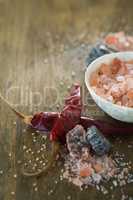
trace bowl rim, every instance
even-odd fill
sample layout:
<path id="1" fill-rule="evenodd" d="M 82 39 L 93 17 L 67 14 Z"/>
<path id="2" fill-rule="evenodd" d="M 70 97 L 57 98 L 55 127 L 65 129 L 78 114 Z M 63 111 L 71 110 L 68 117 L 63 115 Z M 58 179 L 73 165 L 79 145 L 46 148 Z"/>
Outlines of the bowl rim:
<path id="1" fill-rule="evenodd" d="M 98 99 L 99 97 L 100 102 L 101 100 L 102 102 L 114 107 L 119 109 L 123 109 L 123 111 L 125 110 L 131 112 L 133 112 L 133 108 L 129 107 L 123 106 L 118 105 L 109 101 L 108 101 L 102 97 L 96 94 L 96 93 L 90 84 L 90 80 L 88 79 L 88 75 L 89 71 L 91 76 L 92 71 L 91 73 L 90 70 L 93 66 L 98 64 L 99 62 L 100 61 L 104 59 L 102 58 L 109 58 L 107 57 L 111 58 L 110 57 L 112 58 L 109 60 L 113 59 L 113 57 L 116 57 L 120 55 L 127 55 L 125 54 L 129 55 L 129 54 L 133 56 L 133 51 L 121 51 L 123 52 L 118 52 L 106 54 L 102 56 L 101 56 L 93 61 L 92 60 L 91 64 L 88 65 L 86 70 L 85 73 L 85 82 L 86 86 L 89 91 L 90 94 L 92 95 L 92 94 L 96 96 Z"/>

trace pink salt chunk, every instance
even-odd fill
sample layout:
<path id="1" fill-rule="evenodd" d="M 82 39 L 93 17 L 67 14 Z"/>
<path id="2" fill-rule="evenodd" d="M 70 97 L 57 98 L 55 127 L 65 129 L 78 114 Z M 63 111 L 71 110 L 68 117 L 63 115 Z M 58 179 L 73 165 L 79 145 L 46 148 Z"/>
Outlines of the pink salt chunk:
<path id="1" fill-rule="evenodd" d="M 106 75 L 100 75 L 99 78 L 99 86 L 101 84 L 102 85 L 106 85 L 110 86 L 111 83 L 115 81 Z"/>
<path id="2" fill-rule="evenodd" d="M 105 85 L 104 83 L 103 87 L 105 90 L 109 90 L 110 86 L 109 85 Z"/>
<path id="3" fill-rule="evenodd" d="M 104 88 L 96 88 L 96 90 L 95 90 L 97 94 L 97 95 L 102 96 L 104 96 L 105 92 Z"/>
<path id="4" fill-rule="evenodd" d="M 117 72 L 119 75 L 124 75 L 128 73 L 128 69 L 125 63 L 123 62 L 121 62 L 121 66 Z"/>
<path id="5" fill-rule="evenodd" d="M 133 88 L 133 78 L 130 78 L 130 77 L 126 79 L 128 89 L 129 89 Z"/>
<path id="6" fill-rule="evenodd" d="M 107 99 L 107 100 L 113 103 L 114 101 L 113 97 L 111 95 L 105 98 Z"/>
<path id="7" fill-rule="evenodd" d="M 99 70 L 100 74 L 103 74 L 109 76 L 111 75 L 111 71 L 109 65 L 103 63 L 102 65 L 101 63 L 100 72 Z"/>
<path id="8" fill-rule="evenodd" d="M 128 103 L 129 108 L 130 107 L 133 107 L 133 99 L 130 99 Z"/>
<path id="9" fill-rule="evenodd" d="M 133 60 L 129 60 L 124 62 L 127 64 L 129 64 L 133 65 Z"/>
<path id="10" fill-rule="evenodd" d="M 116 104 L 121 106 L 122 105 L 121 101 L 117 101 Z"/>
<path id="11" fill-rule="evenodd" d="M 116 76 L 116 81 L 121 82 L 125 81 L 125 77 L 121 75 L 117 75 L 119 76 Z"/>
<path id="12" fill-rule="evenodd" d="M 110 45 L 116 45 L 118 43 L 118 39 L 113 35 L 109 35 L 105 38 L 105 42 Z"/>
<path id="13" fill-rule="evenodd" d="M 104 98 L 109 101 L 118 105 L 133 107 L 133 65 L 130 64 L 133 62 L 133 61 L 128 61 L 129 63 L 124 62 L 116 58 L 115 58 L 109 66 L 106 64 L 102 64 L 100 69 L 99 70 L 98 72 L 97 70 L 94 77 L 94 73 L 93 76 L 92 76 L 94 80 L 95 84 L 91 85 L 94 87 L 91 87 L 95 90 L 96 94 Z M 111 71 L 109 70 L 110 68 L 111 70 Z M 96 75 L 96 79 L 95 77 Z"/>
<path id="14" fill-rule="evenodd" d="M 120 92 L 121 92 L 121 95 L 124 95 L 127 91 L 127 86 L 126 82 L 123 82 L 118 84 Z"/>
<path id="15" fill-rule="evenodd" d="M 118 98 L 121 97 L 121 94 L 119 86 L 116 84 L 112 86 L 110 90 L 111 90 L 111 93 L 114 98 Z"/>
<path id="16" fill-rule="evenodd" d="M 131 100 L 133 101 L 133 89 L 130 89 L 127 93 L 127 97 Z"/>
<path id="17" fill-rule="evenodd" d="M 121 101 L 123 106 L 127 106 L 128 104 L 128 99 L 127 95 L 123 95 Z"/>
<path id="18" fill-rule="evenodd" d="M 115 74 L 120 70 L 121 66 L 121 60 L 120 60 L 116 58 L 112 61 L 111 66 L 111 70 L 112 74 Z"/>
<path id="19" fill-rule="evenodd" d="M 93 72 L 91 76 L 91 78 L 90 82 L 92 86 L 96 86 L 98 83 L 98 76 L 97 72 Z"/>
<path id="20" fill-rule="evenodd" d="M 132 75 L 133 75 L 133 69 L 131 69 L 130 71 L 129 69 L 129 74 Z"/>

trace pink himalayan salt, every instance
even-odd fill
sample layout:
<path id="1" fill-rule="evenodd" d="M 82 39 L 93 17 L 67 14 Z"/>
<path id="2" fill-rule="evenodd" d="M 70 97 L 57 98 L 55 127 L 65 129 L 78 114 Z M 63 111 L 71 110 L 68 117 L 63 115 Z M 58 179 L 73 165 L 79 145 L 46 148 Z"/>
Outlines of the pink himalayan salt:
<path id="1" fill-rule="evenodd" d="M 122 50 L 126 51 L 133 50 L 133 37 L 127 35 L 126 36 L 124 32 L 120 32 L 116 33 L 112 33 L 106 36 L 105 41 L 106 44 L 110 46 L 113 46 L 114 48 L 119 50 L 120 51 L 124 51 Z"/>
<path id="2" fill-rule="evenodd" d="M 128 103 L 129 108 L 130 107 L 133 107 L 133 99 L 130 99 Z"/>
<path id="3" fill-rule="evenodd" d="M 91 78 L 90 82 L 92 86 L 96 86 L 98 83 L 98 77 L 99 79 L 97 72 L 93 72 L 91 76 Z"/>
<path id="4" fill-rule="evenodd" d="M 111 70 L 108 66 L 107 64 L 102 63 L 100 69 L 99 73 L 102 74 L 109 76 L 111 74 Z"/>
<path id="5" fill-rule="evenodd" d="M 128 89 L 132 89 L 133 87 L 133 78 L 127 78 L 126 80 Z"/>
<path id="6" fill-rule="evenodd" d="M 78 174 L 82 177 L 87 177 L 92 175 L 93 171 L 91 164 L 87 165 L 89 166 L 82 166 L 80 169 L 80 174 Z"/>
<path id="7" fill-rule="evenodd" d="M 133 105 L 132 92 L 128 90 L 133 89 L 133 60 L 124 62 L 116 58 L 111 62 L 110 66 L 102 64 L 100 69 L 96 71 L 97 81 L 94 88 L 95 92 L 100 96 L 113 103 L 115 103 L 118 105 L 133 107 Z M 107 70 L 107 66 L 111 69 L 112 70 Z M 102 73 L 105 72 L 105 74 Z"/>
<path id="8" fill-rule="evenodd" d="M 121 75 L 124 75 L 128 73 L 128 69 L 125 63 L 121 63 L 121 66 L 117 73 Z"/>
<path id="9" fill-rule="evenodd" d="M 133 101 L 133 89 L 130 89 L 127 93 L 127 97 L 131 100 Z"/>
<path id="10" fill-rule="evenodd" d="M 127 95 L 123 95 L 121 100 L 122 104 L 123 105 L 128 106 L 128 99 Z"/>
<path id="11" fill-rule="evenodd" d="M 121 61 L 118 59 L 116 58 L 112 61 L 111 66 L 111 70 L 112 74 L 114 74 L 118 73 L 119 69 L 120 71 L 121 65 Z"/>
<path id="12" fill-rule="evenodd" d="M 118 75 L 117 77 L 116 75 L 116 80 L 117 82 L 121 82 L 125 81 L 125 77 L 122 75 Z"/>

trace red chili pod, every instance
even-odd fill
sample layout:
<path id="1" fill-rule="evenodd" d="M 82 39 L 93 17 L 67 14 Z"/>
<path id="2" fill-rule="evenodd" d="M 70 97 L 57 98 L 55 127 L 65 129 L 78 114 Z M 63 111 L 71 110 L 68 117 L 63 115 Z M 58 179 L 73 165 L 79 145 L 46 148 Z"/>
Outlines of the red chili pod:
<path id="1" fill-rule="evenodd" d="M 81 115 L 82 107 L 81 91 L 81 87 L 77 84 L 75 84 L 71 89 L 69 97 L 65 99 L 65 104 L 63 109 L 53 127 L 50 134 L 50 139 L 53 141 L 59 140 L 62 144 L 63 143 L 66 141 L 66 136 L 67 132 L 73 128 L 78 124 L 79 124 Z"/>

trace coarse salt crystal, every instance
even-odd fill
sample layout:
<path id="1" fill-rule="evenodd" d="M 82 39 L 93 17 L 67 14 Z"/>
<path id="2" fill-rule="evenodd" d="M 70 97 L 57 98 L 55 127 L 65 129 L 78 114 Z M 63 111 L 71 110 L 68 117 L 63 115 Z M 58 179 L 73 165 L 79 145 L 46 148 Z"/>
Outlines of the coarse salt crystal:
<path id="1" fill-rule="evenodd" d="M 118 82 L 121 82 L 125 80 L 124 76 L 117 76 L 116 79 Z"/>

